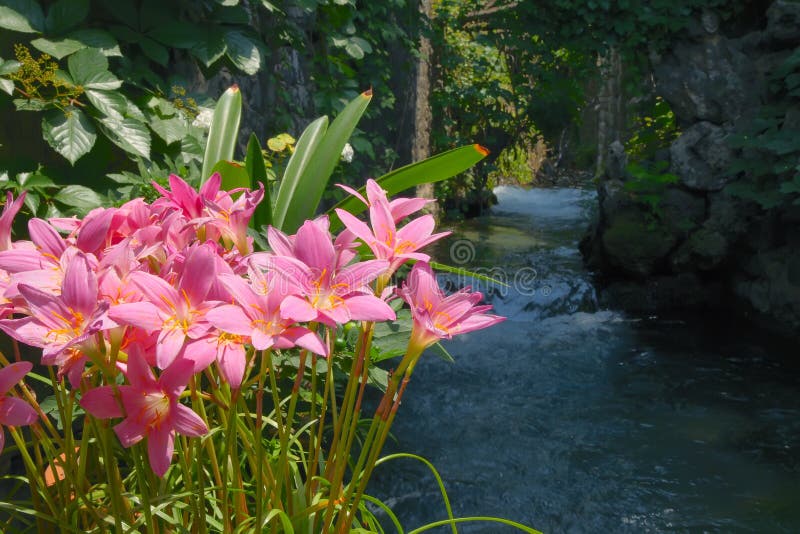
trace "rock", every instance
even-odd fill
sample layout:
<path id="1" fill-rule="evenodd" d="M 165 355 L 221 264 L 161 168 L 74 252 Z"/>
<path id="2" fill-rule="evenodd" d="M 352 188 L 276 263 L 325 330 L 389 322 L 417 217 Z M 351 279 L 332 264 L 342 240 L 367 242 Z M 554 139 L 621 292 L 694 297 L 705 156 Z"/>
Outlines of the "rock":
<path id="1" fill-rule="evenodd" d="M 726 129 L 708 122 L 704 121 L 693 125 L 674 141 L 670 149 L 671 161 L 671 171 L 679 176 L 686 187 L 701 191 L 711 191 L 720 189 L 732 178 L 724 175 L 732 159 L 732 151 L 727 142 L 728 133 Z"/>
<path id="2" fill-rule="evenodd" d="M 706 215 L 706 200 L 701 196 L 695 195 L 678 188 L 669 188 L 664 192 L 658 208 L 660 221 L 673 233 L 686 235 L 702 223 Z"/>
<path id="3" fill-rule="evenodd" d="M 600 306 L 611 306 L 635 313 L 658 313 L 664 310 L 710 308 L 722 300 L 722 285 L 718 282 L 709 282 L 701 279 L 693 273 L 682 273 L 677 275 L 659 276 L 651 278 L 646 281 L 614 281 L 601 290 L 599 297 Z"/>
<path id="4" fill-rule="evenodd" d="M 759 313 L 772 317 L 780 318 L 780 322 L 794 330 L 796 335 L 800 323 L 800 252 L 796 248 L 786 246 L 758 254 L 751 259 L 749 270 L 754 274 L 750 276 L 737 275 L 733 284 L 735 293 L 747 302 Z"/>
<path id="5" fill-rule="evenodd" d="M 601 237 L 603 249 L 607 262 L 622 271 L 634 276 L 644 277 L 654 273 L 657 267 L 664 259 L 677 242 L 677 237 L 663 227 L 653 224 L 653 215 L 640 208 L 630 208 L 619 213 L 615 213 L 609 221 Z"/>
<path id="6" fill-rule="evenodd" d="M 775 41 L 788 43 L 796 45 L 800 39 L 800 3 L 786 0 L 776 0 L 767 11 L 767 27 L 765 32 L 767 37 Z"/>
<path id="7" fill-rule="evenodd" d="M 669 53 L 664 54 L 654 68 L 657 92 L 671 105 L 679 124 L 691 124 L 699 120 L 721 124 L 734 121 L 752 106 L 754 101 L 758 101 L 764 85 L 753 61 L 738 49 L 737 42 L 714 33 L 703 37 L 699 43 L 690 41 L 677 43 Z"/>
<path id="8" fill-rule="evenodd" d="M 618 139 L 609 144 L 605 173 L 608 178 L 615 180 L 625 180 L 627 173 L 627 155 L 624 146 Z"/>

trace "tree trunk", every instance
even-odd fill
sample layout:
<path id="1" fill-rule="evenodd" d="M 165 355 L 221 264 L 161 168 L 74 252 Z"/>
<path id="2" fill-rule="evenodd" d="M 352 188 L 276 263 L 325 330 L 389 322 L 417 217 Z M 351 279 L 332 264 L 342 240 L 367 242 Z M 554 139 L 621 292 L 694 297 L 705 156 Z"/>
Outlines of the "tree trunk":
<path id="1" fill-rule="evenodd" d="M 597 153 L 595 174 L 600 175 L 604 171 L 608 149 L 611 143 L 621 138 L 625 125 L 625 115 L 622 80 L 622 63 L 620 54 L 615 48 L 611 48 L 605 55 L 597 57 L 602 79 L 597 99 L 598 112 L 597 117 Z"/>
<path id="2" fill-rule="evenodd" d="M 419 39 L 419 57 L 417 61 L 416 72 L 415 95 L 414 139 L 411 156 L 414 162 L 430 157 L 430 135 L 432 124 L 432 115 L 430 103 L 431 82 L 430 78 L 431 60 L 433 52 L 431 42 L 426 32 L 433 15 L 431 0 L 420 0 L 420 10 L 422 17 L 422 26 Z M 423 184 L 416 187 L 416 196 L 423 198 L 435 199 L 434 184 Z M 427 211 L 436 215 L 438 210 L 435 204 L 430 204 Z"/>

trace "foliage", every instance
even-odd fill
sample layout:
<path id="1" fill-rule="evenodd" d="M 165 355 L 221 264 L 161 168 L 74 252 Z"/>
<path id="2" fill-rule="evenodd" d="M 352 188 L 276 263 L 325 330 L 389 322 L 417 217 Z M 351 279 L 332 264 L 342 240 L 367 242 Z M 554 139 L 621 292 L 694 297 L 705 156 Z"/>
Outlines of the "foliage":
<path id="1" fill-rule="evenodd" d="M 667 172 L 669 163 L 663 160 L 652 162 L 630 162 L 626 169 L 630 178 L 624 182 L 624 188 L 632 197 L 646 206 L 654 224 L 660 220 L 662 213 L 660 207 L 664 192 L 670 184 L 678 183 L 680 179 L 677 175 Z"/>
<path id="2" fill-rule="evenodd" d="M 756 202 L 765 210 L 792 203 L 796 205 L 800 204 L 800 114 L 796 111 L 800 105 L 800 47 L 797 47 L 770 76 L 770 89 L 773 99 L 770 105 L 762 106 L 756 118 L 743 126 L 741 130 L 730 138 L 731 145 L 739 151 L 739 155 L 729 168 L 728 173 L 732 176 L 738 175 L 740 179 L 728 185 L 725 190 L 739 197 Z"/>
<path id="3" fill-rule="evenodd" d="M 675 123 L 675 116 L 668 103 L 659 96 L 648 100 L 648 105 L 635 118 L 636 123 L 632 134 L 625 143 L 625 149 L 629 158 L 635 161 L 640 161 L 653 158 L 658 151 L 669 147 L 672 141 L 681 134 Z"/>

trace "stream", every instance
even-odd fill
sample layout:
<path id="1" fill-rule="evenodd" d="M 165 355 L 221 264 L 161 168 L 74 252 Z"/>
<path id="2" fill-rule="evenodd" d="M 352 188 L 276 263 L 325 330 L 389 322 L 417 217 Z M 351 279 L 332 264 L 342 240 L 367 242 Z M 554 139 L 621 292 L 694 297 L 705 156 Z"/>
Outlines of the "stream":
<path id="1" fill-rule="evenodd" d="M 427 458 L 440 471 L 456 516 L 500 516 L 548 532 L 800 532 L 800 364 L 796 348 L 734 320 L 710 312 L 702 316 L 634 316 L 599 307 L 589 273 L 584 268 L 576 247 L 596 204 L 594 191 L 567 188 L 525 189 L 502 186 L 494 190 L 499 200 L 491 215 L 461 224 L 435 254 L 438 261 L 480 272 L 506 282 L 507 287 L 478 282 L 477 287 L 508 321 L 489 329 L 464 335 L 446 344 L 455 364 L 428 353 L 417 366 L 392 430 L 396 439 L 385 452 L 406 451 Z M 422 463 L 400 458 L 377 468 L 369 491 L 390 505 L 407 530 L 447 517 L 436 482 Z M 465 533 L 517 532 L 514 528 L 490 523 L 473 523 L 458 526 Z M 450 290 L 469 282 L 450 275 L 440 277 Z M 450 532 L 448 526 L 431 532 Z"/>

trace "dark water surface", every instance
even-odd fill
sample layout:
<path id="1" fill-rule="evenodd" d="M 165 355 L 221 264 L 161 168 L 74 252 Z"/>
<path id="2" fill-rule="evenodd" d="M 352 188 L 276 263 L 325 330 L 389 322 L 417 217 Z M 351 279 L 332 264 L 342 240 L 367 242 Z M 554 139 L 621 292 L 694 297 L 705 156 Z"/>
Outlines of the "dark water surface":
<path id="1" fill-rule="evenodd" d="M 463 336 L 447 345 L 457 361 L 452 365 L 430 354 L 418 365 L 393 428 L 398 441 L 390 449 L 423 455 L 437 467 L 445 482 L 456 516 L 494 515 L 516 520 L 547 532 L 800 532 L 800 369 L 797 349 L 732 320 L 710 314 L 700 317 L 636 317 L 597 308 L 594 292 L 577 250 L 577 242 L 588 223 L 595 200 L 592 192 L 575 189 L 521 189 L 502 187 L 495 190 L 501 202 L 490 217 L 466 223 L 438 251 L 439 260 L 503 277 L 511 287 L 489 289 L 491 303 L 509 320 L 490 329 Z M 447 517 L 434 480 L 422 465 L 401 460 L 377 468 L 371 491 L 391 505 L 407 529 Z M 488 524 L 459 527 L 460 532 L 515 532 L 511 528 Z"/>

